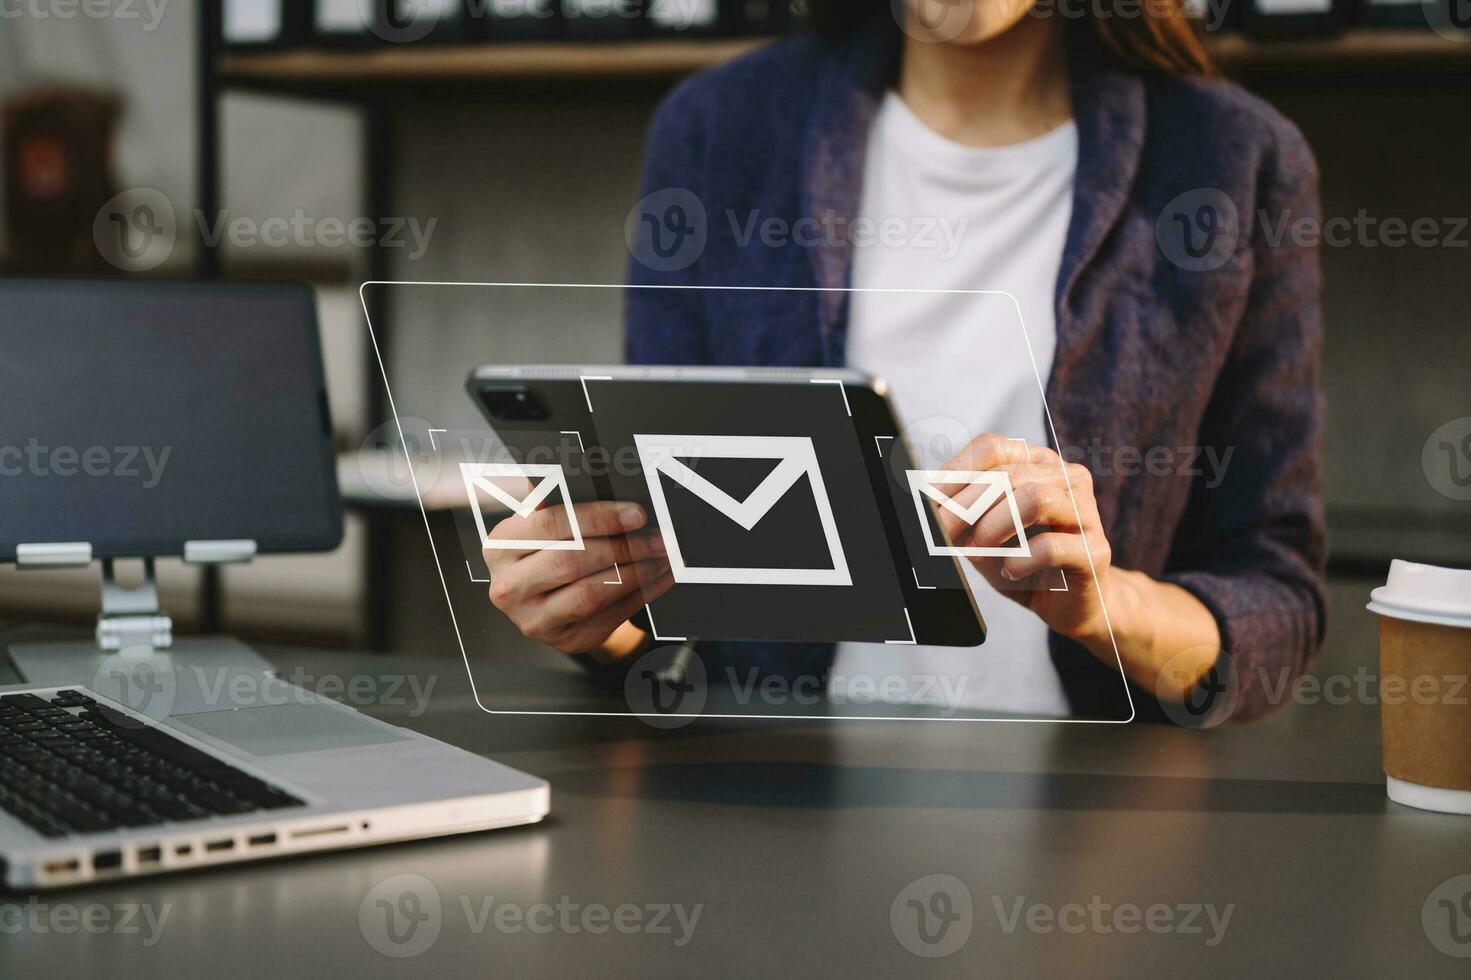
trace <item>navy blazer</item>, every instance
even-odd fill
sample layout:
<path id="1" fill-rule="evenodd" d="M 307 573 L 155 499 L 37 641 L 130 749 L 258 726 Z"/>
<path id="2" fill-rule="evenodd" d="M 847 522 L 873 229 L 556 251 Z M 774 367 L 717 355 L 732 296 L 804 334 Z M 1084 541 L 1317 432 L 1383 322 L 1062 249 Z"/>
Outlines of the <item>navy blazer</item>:
<path id="1" fill-rule="evenodd" d="M 1325 529 L 1321 498 L 1321 278 L 1317 253 L 1272 230 L 1318 214 L 1316 164 L 1300 132 L 1266 104 L 1225 80 L 1127 73 L 1084 44 L 1073 43 L 1071 74 L 1079 153 L 1072 214 L 1056 288 L 1057 349 L 1045 396 L 1061 447 L 1207 448 L 1232 454 L 1219 486 L 1188 472 L 1163 476 L 1094 472 L 1095 492 L 1115 563 L 1182 586 L 1203 601 L 1219 624 L 1224 646 L 1211 714 L 1258 717 L 1315 656 L 1324 630 Z M 778 247 L 734 232 L 727 215 L 829 220 L 852 217 L 859 204 L 868 127 L 895 74 L 900 36 L 890 23 L 838 41 L 799 36 L 683 81 L 667 98 L 651 123 L 642 193 L 651 201 L 692 200 L 694 252 L 681 256 L 635 228 L 630 284 L 843 287 L 850 285 L 851 250 L 843 236 L 795 236 Z M 635 363 L 836 366 L 845 360 L 846 292 L 674 291 L 633 289 L 626 296 L 627 357 Z M 1129 709 L 1116 663 L 1101 663 L 1079 645 L 1053 633 L 1050 651 L 1076 715 L 1127 718 Z M 1237 212 L 1236 235 L 1203 257 L 1174 248 L 1161 214 L 1186 193 Z M 730 665 L 821 676 L 832 647 L 721 644 L 712 654 Z M 1151 691 L 1130 689 L 1141 717 L 1161 716 Z"/>

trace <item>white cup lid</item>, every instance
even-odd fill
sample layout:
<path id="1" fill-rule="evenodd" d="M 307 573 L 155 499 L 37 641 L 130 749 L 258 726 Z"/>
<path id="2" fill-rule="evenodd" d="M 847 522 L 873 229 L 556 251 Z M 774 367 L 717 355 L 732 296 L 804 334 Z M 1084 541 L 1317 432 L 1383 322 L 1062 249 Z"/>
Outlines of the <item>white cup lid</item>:
<path id="1" fill-rule="evenodd" d="M 1471 570 L 1454 569 L 1397 560 L 1392 561 L 1386 585 L 1373 590 L 1367 609 L 1388 617 L 1442 625 L 1471 628 Z"/>

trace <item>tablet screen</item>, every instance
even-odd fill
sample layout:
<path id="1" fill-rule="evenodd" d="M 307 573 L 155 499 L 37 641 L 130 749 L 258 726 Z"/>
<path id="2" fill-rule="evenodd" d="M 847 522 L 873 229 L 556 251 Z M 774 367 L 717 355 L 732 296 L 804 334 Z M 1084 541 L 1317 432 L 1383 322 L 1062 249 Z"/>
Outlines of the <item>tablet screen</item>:
<path id="1" fill-rule="evenodd" d="M 0 464 L 0 559 L 13 559 L 21 543 L 90 542 L 96 557 L 179 555 L 186 541 L 253 539 L 261 552 L 327 550 L 340 542 L 341 519 L 314 303 L 309 289 L 295 285 L 28 280 L 0 282 Z"/>
<path id="2" fill-rule="evenodd" d="M 590 378 L 505 385 L 471 382 L 510 464 L 492 463 L 479 476 L 492 483 L 501 475 L 517 478 L 516 467 L 538 466 L 520 486 L 530 492 L 549 476 L 565 482 L 549 491 L 544 507 L 594 499 L 638 502 L 645 507 L 665 546 L 676 584 L 647 605 L 648 625 L 659 639 L 882 642 L 975 645 L 985 634 L 953 558 L 934 558 L 910 545 L 923 538 L 925 511 L 909 504 L 894 421 L 884 400 L 862 383 L 799 378 L 792 382 L 733 380 L 719 381 Z"/>

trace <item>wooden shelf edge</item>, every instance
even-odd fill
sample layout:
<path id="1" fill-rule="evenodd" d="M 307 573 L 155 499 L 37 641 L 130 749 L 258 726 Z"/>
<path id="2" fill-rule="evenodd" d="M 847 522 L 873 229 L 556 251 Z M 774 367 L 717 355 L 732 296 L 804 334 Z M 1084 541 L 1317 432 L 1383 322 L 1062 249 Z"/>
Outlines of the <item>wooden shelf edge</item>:
<path id="1" fill-rule="evenodd" d="M 1208 51 L 1225 72 L 1267 71 L 1312 74 L 1335 70 L 1382 72 L 1410 67 L 1471 69 L 1471 45 L 1453 42 L 1425 28 L 1365 27 L 1325 36 L 1262 38 L 1235 33 L 1207 34 L 1204 39 Z"/>
<path id="2" fill-rule="evenodd" d="M 329 84 L 540 79 L 631 78 L 660 78 L 680 76 L 731 60 L 770 42 L 768 38 L 698 41 L 635 41 L 612 43 L 528 43 L 463 46 L 378 48 L 360 51 L 337 51 L 310 49 L 272 53 L 225 55 L 217 63 L 217 75 L 224 81 L 287 84 Z"/>
<path id="3" fill-rule="evenodd" d="M 277 52 L 226 54 L 217 61 L 217 75 L 225 83 L 282 87 L 345 87 L 354 85 L 415 84 L 451 82 L 658 79 L 678 77 L 731 60 L 772 41 L 771 37 L 716 40 L 653 40 L 597 43 L 537 42 L 426 47 L 394 46 L 361 50 L 302 49 Z M 1343 70 L 1381 72 L 1412 67 L 1471 71 L 1471 45 L 1453 42 L 1425 29 L 1364 27 L 1329 36 L 1261 38 L 1235 33 L 1210 34 L 1204 39 L 1208 50 L 1227 73 L 1278 72 L 1309 74 Z"/>

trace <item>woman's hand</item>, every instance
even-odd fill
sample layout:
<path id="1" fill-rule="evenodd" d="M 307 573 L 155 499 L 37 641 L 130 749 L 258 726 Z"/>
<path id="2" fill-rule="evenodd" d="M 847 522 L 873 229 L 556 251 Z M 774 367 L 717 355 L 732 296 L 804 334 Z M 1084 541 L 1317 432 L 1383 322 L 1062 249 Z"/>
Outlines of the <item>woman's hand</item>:
<path id="1" fill-rule="evenodd" d="M 1111 571 L 1111 548 L 1103 530 L 1094 496 L 1091 473 L 1082 465 L 1065 463 L 1054 450 L 986 433 L 973 440 L 941 469 L 967 471 L 1002 471 L 1008 475 L 1030 552 L 1030 557 L 973 557 L 969 559 L 995 589 L 1036 613 L 1054 631 L 1083 643 L 1096 653 L 1109 646 L 1109 631 L 1099 593 L 1106 597 Z M 946 508 L 936 508 L 942 527 L 958 547 L 999 547 L 1017 543 L 1012 513 L 1002 500 L 971 525 Z M 962 506 L 985 489 L 977 486 L 953 497 Z"/>
<path id="2" fill-rule="evenodd" d="M 1112 567 L 1112 549 L 1102 526 L 1089 469 L 1065 462 L 1054 450 L 987 433 L 974 439 L 942 469 L 965 471 L 1004 471 L 1009 478 L 1030 552 L 1028 557 L 973 557 L 969 559 L 997 591 L 1036 613 L 1051 630 L 1081 643 L 1106 663 L 1120 662 L 1130 679 L 1163 699 L 1181 700 L 1216 661 L 1221 641 L 1220 630 L 1209 610 L 1190 592 L 1173 584 L 1156 581 L 1144 573 Z M 944 507 L 935 508 L 943 528 L 957 546 L 998 547 L 1016 542 L 1011 510 L 1000 501 L 971 526 Z M 983 488 L 978 487 L 953 497 L 962 506 L 976 498 Z"/>
<path id="3" fill-rule="evenodd" d="M 659 533 L 640 531 L 648 521 L 644 508 L 632 503 L 592 502 L 573 505 L 584 546 L 582 550 L 544 550 L 528 551 L 487 548 L 483 553 L 490 575 L 489 599 L 527 636 L 569 654 L 598 650 L 642 606 L 665 592 L 674 583 Z M 490 538 L 551 541 L 572 539 L 565 506 L 538 510 L 524 518 L 513 515 L 498 523 L 489 533 Z"/>

